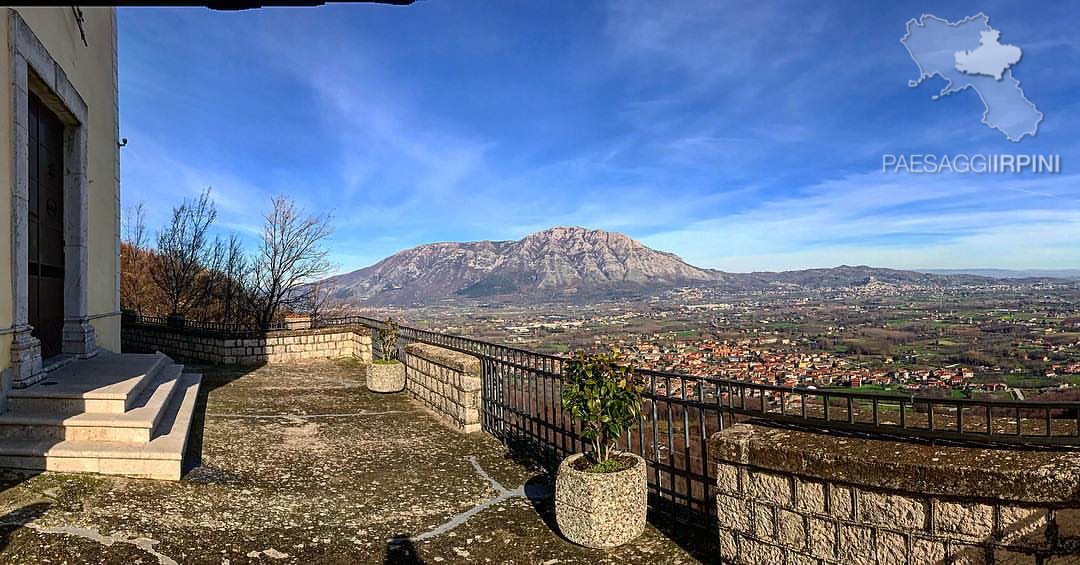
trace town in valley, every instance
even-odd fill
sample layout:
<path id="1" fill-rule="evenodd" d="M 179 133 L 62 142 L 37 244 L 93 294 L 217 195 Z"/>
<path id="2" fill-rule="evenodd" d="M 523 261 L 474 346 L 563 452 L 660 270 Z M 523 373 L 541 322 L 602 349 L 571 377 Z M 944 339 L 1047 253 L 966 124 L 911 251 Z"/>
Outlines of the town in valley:
<path id="1" fill-rule="evenodd" d="M 1080 385 L 1080 282 L 1061 279 L 988 279 L 985 283 L 954 286 L 882 283 L 871 279 L 861 286 L 812 290 L 772 290 L 735 293 L 702 287 L 675 287 L 652 296 L 584 304 L 542 304 L 480 303 L 465 307 L 451 305 L 402 308 L 359 308 L 366 315 L 395 318 L 422 329 L 468 336 L 557 355 L 581 351 L 614 350 L 636 367 L 691 375 L 743 380 L 787 387 L 856 389 L 871 393 L 970 398 L 1072 398 Z"/>

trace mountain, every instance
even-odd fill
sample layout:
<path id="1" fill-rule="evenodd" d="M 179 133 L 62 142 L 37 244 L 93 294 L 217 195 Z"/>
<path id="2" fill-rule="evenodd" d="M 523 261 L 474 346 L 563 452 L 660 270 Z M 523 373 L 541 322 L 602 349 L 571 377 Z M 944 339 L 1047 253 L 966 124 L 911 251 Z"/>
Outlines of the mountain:
<path id="1" fill-rule="evenodd" d="M 778 272 L 730 273 L 692 266 L 673 254 L 654 250 L 623 234 L 575 227 L 556 227 L 513 241 L 446 242 L 423 245 L 396 253 L 372 266 L 326 279 L 322 284 L 330 288 L 336 301 L 357 305 L 405 305 L 457 301 L 498 299 L 519 302 L 541 302 L 549 300 L 591 301 L 600 299 L 654 295 L 657 290 L 679 286 L 707 286 L 729 291 L 784 289 L 854 288 L 869 285 L 965 285 L 985 283 L 1000 279 L 964 272 L 938 274 L 863 266 L 846 266 Z"/>
<path id="2" fill-rule="evenodd" d="M 575 227 L 557 227 L 529 235 L 518 241 L 445 242 L 423 245 L 397 253 L 369 267 L 326 279 L 337 299 L 352 303 L 391 304 L 427 303 L 456 298 L 479 298 L 501 295 L 516 295 L 537 298 L 594 297 L 638 293 L 661 287 L 720 281 L 726 274 L 692 266 L 673 254 L 654 250 L 622 234 Z"/>
<path id="3" fill-rule="evenodd" d="M 774 285 L 789 286 L 814 289 L 823 288 L 842 288 L 860 286 L 873 282 L 889 284 L 937 284 L 941 285 L 976 284 L 993 280 L 988 277 L 960 273 L 937 275 L 920 272 L 876 267 L 842 265 L 837 267 L 777 272 L 757 272 L 749 274 Z"/>
<path id="4" fill-rule="evenodd" d="M 973 269 L 930 269 L 921 271 L 932 274 L 947 275 L 965 274 L 989 277 L 1000 279 L 1047 278 L 1080 280 L 1080 269 L 1030 269 L 1018 270 L 987 268 L 977 268 Z"/>

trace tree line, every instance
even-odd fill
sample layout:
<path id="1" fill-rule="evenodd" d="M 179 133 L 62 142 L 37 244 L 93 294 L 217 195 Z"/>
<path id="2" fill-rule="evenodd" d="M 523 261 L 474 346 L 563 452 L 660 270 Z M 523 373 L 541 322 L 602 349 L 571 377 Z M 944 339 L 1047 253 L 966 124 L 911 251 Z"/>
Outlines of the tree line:
<path id="1" fill-rule="evenodd" d="M 196 197 L 173 207 L 167 223 L 151 238 L 145 225 L 145 206 L 141 202 L 125 212 L 121 240 L 121 309 L 143 315 L 166 316 L 175 319 L 193 319 L 268 327 L 290 313 L 305 313 L 317 318 L 325 313 L 329 291 L 318 283 L 334 270 L 328 258 L 327 240 L 332 233 L 331 217 L 308 214 L 292 200 L 283 196 L 273 197 L 253 251 L 248 254 L 237 234 L 211 236 L 211 228 L 217 218 L 217 210 L 209 188 Z"/>

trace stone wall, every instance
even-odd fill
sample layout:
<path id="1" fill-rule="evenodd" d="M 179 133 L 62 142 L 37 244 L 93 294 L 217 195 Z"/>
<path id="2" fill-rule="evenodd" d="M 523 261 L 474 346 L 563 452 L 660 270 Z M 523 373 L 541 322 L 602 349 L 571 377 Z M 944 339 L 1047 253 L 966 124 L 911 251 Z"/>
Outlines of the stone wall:
<path id="1" fill-rule="evenodd" d="M 353 357 L 369 363 L 372 359 L 370 330 L 361 326 L 281 330 L 232 336 L 211 332 L 136 324 L 124 324 L 122 328 L 122 346 L 124 352 L 149 352 L 160 351 L 180 361 L 198 361 L 228 365 L 256 365 L 311 360 Z"/>
<path id="2" fill-rule="evenodd" d="M 481 406 L 481 366 L 479 358 L 431 345 L 414 343 L 405 346 L 406 386 L 410 394 L 462 431 L 472 432 L 481 430 L 480 410 Z"/>
<path id="3" fill-rule="evenodd" d="M 744 424 L 740 424 L 714 435 L 709 445 L 717 476 L 717 506 L 721 560 L 737 563 L 847 563 L 910 564 L 933 563 L 1080 563 L 1080 457 L 1077 453 L 948 447 L 827 435 Z"/>

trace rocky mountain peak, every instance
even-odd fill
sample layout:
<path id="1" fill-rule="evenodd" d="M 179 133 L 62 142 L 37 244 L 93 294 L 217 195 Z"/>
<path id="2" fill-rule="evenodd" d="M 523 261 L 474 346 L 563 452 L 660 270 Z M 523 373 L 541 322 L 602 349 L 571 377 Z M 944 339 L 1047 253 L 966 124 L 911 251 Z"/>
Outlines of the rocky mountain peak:
<path id="1" fill-rule="evenodd" d="M 462 296 L 473 297 L 507 294 L 570 294 L 600 290 L 614 292 L 647 286 L 653 287 L 711 280 L 715 275 L 710 271 L 691 266 L 672 254 L 655 251 L 623 234 L 579 227 L 555 227 L 528 235 L 517 241 L 491 241 L 427 244 L 400 252 L 370 267 L 328 279 L 340 298 L 353 302 L 427 302 Z"/>
<path id="2" fill-rule="evenodd" d="M 351 304 L 427 304 L 468 299 L 533 302 L 570 299 L 585 301 L 621 296 L 644 296 L 675 286 L 709 285 L 734 290 L 849 288 L 885 284 L 953 285 L 990 280 L 982 277 L 959 275 L 939 276 L 916 272 L 872 267 L 861 265 L 779 272 L 729 273 L 695 267 L 673 254 L 655 250 L 621 233 L 561 226 L 530 234 L 516 241 L 447 242 L 428 244 L 401 251 L 372 266 L 325 280 L 338 301 Z"/>

